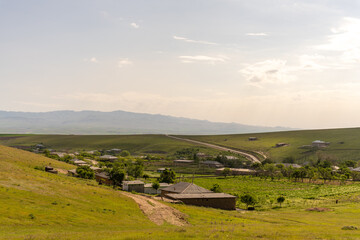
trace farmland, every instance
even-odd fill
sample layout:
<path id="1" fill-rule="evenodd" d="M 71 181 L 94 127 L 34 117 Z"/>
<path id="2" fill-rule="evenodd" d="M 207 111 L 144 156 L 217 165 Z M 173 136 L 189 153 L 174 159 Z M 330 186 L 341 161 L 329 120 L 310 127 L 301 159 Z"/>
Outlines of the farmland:
<path id="1" fill-rule="evenodd" d="M 338 129 L 316 130 L 305 130 L 281 132 L 249 134 L 201 136 L 182 136 L 187 138 L 219 145 L 233 148 L 265 153 L 268 157 L 277 162 L 281 162 L 285 159 L 290 157 L 294 158 L 296 162 L 301 163 L 315 161 L 320 157 L 331 160 L 338 163 L 347 160 L 360 160 L 360 140 L 358 137 L 360 133 L 360 128 L 355 128 L 351 129 Z M 330 143 L 329 147 L 318 150 L 300 148 L 301 146 L 310 144 L 316 140 L 322 140 Z M 274 147 L 278 143 L 285 143 L 289 145 L 282 147 Z M 255 137 L 259 140 L 249 142 L 248 137 Z"/>

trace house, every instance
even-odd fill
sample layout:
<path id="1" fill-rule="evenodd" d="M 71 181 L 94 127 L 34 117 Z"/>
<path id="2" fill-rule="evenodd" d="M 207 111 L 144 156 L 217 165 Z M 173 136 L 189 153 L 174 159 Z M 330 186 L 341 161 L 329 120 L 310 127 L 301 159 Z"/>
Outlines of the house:
<path id="1" fill-rule="evenodd" d="M 256 171 L 251 169 L 237 168 L 230 168 L 231 175 L 255 175 L 256 173 Z M 218 168 L 217 170 L 216 168 L 215 174 L 218 175 L 222 175 L 225 168 Z"/>
<path id="2" fill-rule="evenodd" d="M 317 140 L 313 141 L 311 145 L 312 147 L 323 148 L 329 146 L 330 144 L 329 142 L 325 142 L 320 140 Z"/>
<path id="3" fill-rule="evenodd" d="M 113 183 L 113 182 L 110 178 L 109 174 L 106 172 L 99 172 L 101 173 L 96 173 L 95 176 L 96 181 L 100 183 L 98 184 L 112 185 Z"/>
<path id="4" fill-rule="evenodd" d="M 100 156 L 99 159 L 99 160 L 108 161 L 113 161 L 119 158 L 116 157 L 111 155 L 102 155 L 104 156 Z"/>
<path id="5" fill-rule="evenodd" d="M 133 181 L 123 181 L 122 184 L 122 189 L 125 191 L 130 191 L 128 192 L 136 191 L 134 192 L 144 193 L 144 182 L 143 182 L 139 180 L 135 180 Z"/>
<path id="6" fill-rule="evenodd" d="M 43 144 L 39 143 L 41 144 L 36 144 L 35 147 L 36 148 L 40 150 L 42 150 L 46 148 Z"/>
<path id="7" fill-rule="evenodd" d="M 171 185 L 167 183 L 159 183 L 160 187 L 157 190 L 152 187 L 152 183 L 149 183 L 144 185 L 144 193 L 149 194 L 159 194 L 161 193 L 161 189 L 165 188 Z"/>
<path id="8" fill-rule="evenodd" d="M 66 155 L 68 154 L 65 152 L 51 152 L 51 155 L 55 155 L 59 157 L 60 158 L 62 158 Z"/>
<path id="9" fill-rule="evenodd" d="M 106 153 L 113 154 L 115 154 L 113 155 L 121 153 L 122 149 L 112 148 L 114 149 L 106 150 Z"/>
<path id="10" fill-rule="evenodd" d="M 90 166 L 90 170 L 91 168 L 95 173 L 99 173 L 102 172 L 102 168 L 96 167 L 94 166 Z"/>
<path id="11" fill-rule="evenodd" d="M 57 174 L 58 174 L 58 171 L 53 168 L 54 167 L 49 166 L 45 166 L 45 171 L 50 173 Z"/>
<path id="12" fill-rule="evenodd" d="M 177 165 L 190 164 L 194 163 L 194 160 L 187 160 L 179 159 L 177 160 L 172 161 L 176 164 L 174 165 Z"/>
<path id="13" fill-rule="evenodd" d="M 248 140 L 251 141 L 255 141 L 259 139 L 256 137 L 249 137 Z"/>
<path id="14" fill-rule="evenodd" d="M 174 200 L 180 201 L 186 204 L 200 206 L 218 208 L 228 210 L 236 210 L 236 197 L 225 193 L 215 193 L 211 191 L 204 188 L 198 186 L 192 183 L 181 182 L 176 184 L 175 184 L 165 188 L 161 189 L 161 196 Z"/>
<path id="15" fill-rule="evenodd" d="M 209 155 L 208 155 L 204 153 L 199 152 L 199 153 L 196 154 L 197 157 L 201 159 L 210 158 L 213 156 Z"/>
<path id="16" fill-rule="evenodd" d="M 157 171 L 157 173 L 162 173 L 166 170 L 164 169 L 172 170 L 169 168 L 158 168 Z"/>
<path id="17" fill-rule="evenodd" d="M 240 158 L 233 156 L 223 156 L 227 159 L 225 160 L 237 160 Z"/>
<path id="18" fill-rule="evenodd" d="M 302 167 L 302 166 L 298 164 L 288 163 L 283 163 L 281 164 L 285 167 L 289 167 L 296 168 L 297 169 Z"/>
<path id="19" fill-rule="evenodd" d="M 69 160 L 75 165 L 80 166 L 84 166 L 88 165 L 87 162 L 77 159 L 71 159 L 73 160 Z"/>
<path id="20" fill-rule="evenodd" d="M 216 161 L 204 161 L 200 163 L 205 166 L 207 166 L 213 168 L 220 168 L 224 167 L 223 164 L 220 163 Z"/>
<path id="21" fill-rule="evenodd" d="M 360 167 L 356 167 L 358 168 L 352 168 L 350 169 L 351 171 L 360 172 Z"/>

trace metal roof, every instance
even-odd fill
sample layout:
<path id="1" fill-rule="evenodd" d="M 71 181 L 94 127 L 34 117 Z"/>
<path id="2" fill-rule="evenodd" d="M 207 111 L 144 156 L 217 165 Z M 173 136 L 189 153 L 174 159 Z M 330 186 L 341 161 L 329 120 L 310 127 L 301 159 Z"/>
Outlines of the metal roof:
<path id="1" fill-rule="evenodd" d="M 166 196 L 170 198 L 179 200 L 184 199 L 215 199 L 232 198 L 236 198 L 236 196 L 231 195 L 224 193 L 206 193 L 202 194 L 166 194 Z"/>
<path id="2" fill-rule="evenodd" d="M 205 193 L 211 193 L 213 192 L 209 190 L 196 185 L 192 183 L 184 182 L 180 182 L 178 183 L 162 189 L 162 190 L 166 191 L 171 192 L 182 194 L 188 194 Z"/>

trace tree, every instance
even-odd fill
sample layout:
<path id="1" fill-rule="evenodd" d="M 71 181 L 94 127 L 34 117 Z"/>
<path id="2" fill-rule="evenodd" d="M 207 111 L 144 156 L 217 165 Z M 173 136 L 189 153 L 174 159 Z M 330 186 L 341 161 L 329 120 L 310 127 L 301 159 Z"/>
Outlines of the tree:
<path id="1" fill-rule="evenodd" d="M 87 179 L 94 179 L 95 175 L 94 171 L 88 166 L 80 166 L 76 169 L 76 173 L 80 176 L 79 177 Z"/>
<path id="2" fill-rule="evenodd" d="M 149 178 L 150 176 L 147 174 L 143 174 L 143 176 L 142 176 L 145 180 Z"/>
<path id="3" fill-rule="evenodd" d="M 125 150 L 123 150 L 122 152 L 121 150 L 120 156 L 123 157 L 127 157 L 131 155 L 129 151 Z"/>
<path id="4" fill-rule="evenodd" d="M 125 174 L 124 170 L 118 167 L 114 167 L 114 169 L 113 167 L 109 174 L 110 175 L 110 179 L 113 181 L 114 185 L 121 185 L 122 182 L 125 178 Z"/>
<path id="5" fill-rule="evenodd" d="M 165 168 L 165 169 L 161 174 L 159 180 L 159 182 L 170 183 L 174 183 L 176 176 L 175 172 L 173 170 Z"/>
<path id="6" fill-rule="evenodd" d="M 219 184 L 214 184 L 212 188 L 210 190 L 216 193 L 218 193 L 222 192 L 222 190 Z"/>
<path id="7" fill-rule="evenodd" d="M 231 171 L 230 168 L 224 168 L 223 172 L 222 170 L 222 174 L 225 178 L 230 175 L 231 175 Z"/>
<path id="8" fill-rule="evenodd" d="M 277 201 L 280 205 L 281 208 L 281 204 L 285 201 L 285 197 L 281 196 L 277 198 Z"/>
<path id="9" fill-rule="evenodd" d="M 153 187 L 156 191 L 157 190 L 161 187 L 160 186 L 159 182 L 154 182 L 152 185 L 152 189 Z"/>
<path id="10" fill-rule="evenodd" d="M 135 164 L 134 164 L 130 162 L 127 163 L 127 171 L 128 175 L 133 176 L 135 178 L 137 178 L 143 175 L 144 166 L 142 161 L 141 160 L 137 160 Z"/>
<path id="11" fill-rule="evenodd" d="M 244 194 L 246 195 L 242 195 L 240 198 L 240 201 L 245 204 L 246 204 L 247 209 L 250 206 L 248 205 L 253 206 L 254 206 L 257 202 L 254 196 L 253 196 L 249 194 Z"/>

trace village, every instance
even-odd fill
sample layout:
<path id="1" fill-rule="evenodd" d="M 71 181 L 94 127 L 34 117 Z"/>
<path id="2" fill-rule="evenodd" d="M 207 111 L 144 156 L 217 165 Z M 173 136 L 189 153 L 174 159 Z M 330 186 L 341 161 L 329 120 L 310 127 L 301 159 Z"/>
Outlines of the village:
<path id="1" fill-rule="evenodd" d="M 216 188 L 209 190 L 196 185 L 191 182 L 191 178 L 208 177 L 247 176 L 258 176 L 273 179 L 283 177 L 298 179 L 302 179 L 307 178 L 306 170 L 302 165 L 294 163 L 287 163 L 273 164 L 265 159 L 262 164 L 255 163 L 251 165 L 245 159 L 241 159 L 241 156 L 227 155 L 220 155 L 214 156 L 201 152 L 195 152 L 192 159 L 185 159 L 183 156 L 178 159 L 162 161 L 147 161 L 148 156 L 131 156 L 128 151 L 117 148 L 105 150 L 96 150 L 77 152 L 58 151 L 48 148 L 42 144 L 36 144 L 32 149 L 33 152 L 52 158 L 72 164 L 77 167 L 66 172 L 46 166 L 45 171 L 56 174 L 60 171 L 72 177 L 76 177 L 94 179 L 101 185 L 113 186 L 121 190 L 139 194 L 158 196 L 160 200 L 171 202 L 230 210 L 235 210 L 237 205 L 238 197 L 233 195 L 217 191 Z M 324 182 L 328 177 L 330 181 L 340 174 L 350 179 L 351 172 L 353 180 L 358 180 L 360 173 L 360 168 L 355 168 L 350 166 L 346 169 L 328 165 L 327 172 L 322 175 Z M 301 148 L 324 148 L 330 145 L 330 143 L 318 140 L 314 140 L 311 145 L 302 146 Z M 290 144 L 285 143 L 278 143 L 273 147 L 285 147 Z M 234 161 L 241 164 L 246 167 L 234 167 Z M 258 141 L 258 139 L 250 137 L 248 141 Z M 182 152 L 192 152 L 186 149 Z M 175 169 L 178 170 L 175 175 Z M 179 173 L 178 177 L 174 176 Z"/>

